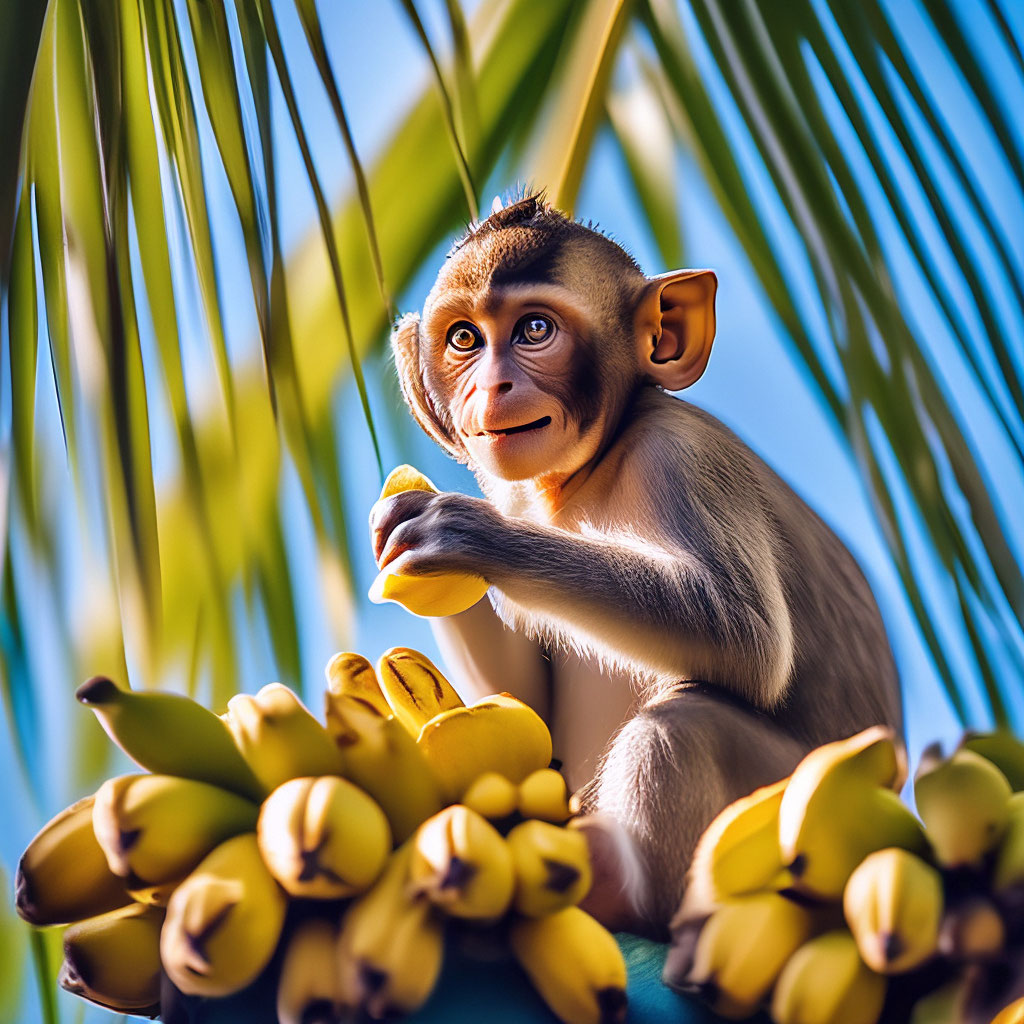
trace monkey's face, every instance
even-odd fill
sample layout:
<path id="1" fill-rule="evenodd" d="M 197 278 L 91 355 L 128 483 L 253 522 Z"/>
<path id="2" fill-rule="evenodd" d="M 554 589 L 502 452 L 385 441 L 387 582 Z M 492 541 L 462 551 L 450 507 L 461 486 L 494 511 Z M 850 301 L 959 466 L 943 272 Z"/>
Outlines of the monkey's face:
<path id="1" fill-rule="evenodd" d="M 474 465 L 496 478 L 515 480 L 572 473 L 591 457 L 598 446 L 606 405 L 600 380 L 592 314 L 575 291 L 554 283 L 520 283 L 479 289 L 447 289 L 425 308 L 421 341 L 425 381 L 431 393 L 446 407 L 452 431 Z"/>

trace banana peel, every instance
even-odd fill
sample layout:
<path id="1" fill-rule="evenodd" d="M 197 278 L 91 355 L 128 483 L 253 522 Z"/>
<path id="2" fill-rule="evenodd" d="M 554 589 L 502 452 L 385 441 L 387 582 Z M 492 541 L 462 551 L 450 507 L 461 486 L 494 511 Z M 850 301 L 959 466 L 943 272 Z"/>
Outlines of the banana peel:
<path id="1" fill-rule="evenodd" d="M 470 608 L 482 598 L 488 589 L 488 583 L 479 576 L 461 573 L 443 573 L 426 576 L 404 576 L 384 568 L 377 577 L 370 589 L 368 597 L 375 603 L 396 602 L 420 617 L 441 617 L 457 614 Z M 402 465 L 391 471 L 385 482 L 378 501 L 408 490 L 418 490 L 434 493 L 440 492 L 427 477 L 410 465 Z"/>

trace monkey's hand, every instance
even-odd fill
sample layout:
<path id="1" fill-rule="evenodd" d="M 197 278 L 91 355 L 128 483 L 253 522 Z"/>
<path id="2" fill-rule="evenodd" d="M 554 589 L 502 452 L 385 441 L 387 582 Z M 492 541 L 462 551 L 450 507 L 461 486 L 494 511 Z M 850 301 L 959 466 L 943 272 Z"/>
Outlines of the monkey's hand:
<path id="1" fill-rule="evenodd" d="M 452 492 L 439 494 L 409 490 L 379 501 L 371 509 L 369 523 L 372 545 L 379 569 L 388 567 L 396 574 L 404 576 L 428 575 L 443 572 L 469 573 L 484 577 L 481 552 L 498 541 L 505 526 L 504 516 L 486 501 Z"/>

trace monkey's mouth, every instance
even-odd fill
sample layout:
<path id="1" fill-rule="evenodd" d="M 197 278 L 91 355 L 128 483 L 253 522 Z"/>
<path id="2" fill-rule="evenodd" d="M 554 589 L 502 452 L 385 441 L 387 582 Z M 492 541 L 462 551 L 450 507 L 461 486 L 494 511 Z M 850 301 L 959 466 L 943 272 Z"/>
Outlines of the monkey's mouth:
<path id="1" fill-rule="evenodd" d="M 533 421 L 522 425 L 495 430 L 482 431 L 482 435 L 489 436 L 506 436 L 543 428 L 551 423 L 551 416 L 545 416 Z"/>

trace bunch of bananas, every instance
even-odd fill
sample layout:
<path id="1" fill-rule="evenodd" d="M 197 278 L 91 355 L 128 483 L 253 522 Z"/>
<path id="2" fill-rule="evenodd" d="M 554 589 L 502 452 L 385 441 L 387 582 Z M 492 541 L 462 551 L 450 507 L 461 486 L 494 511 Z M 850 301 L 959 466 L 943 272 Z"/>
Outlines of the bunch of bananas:
<path id="1" fill-rule="evenodd" d="M 19 863 L 16 900 L 20 916 L 35 926 L 66 924 L 60 985 L 93 1002 L 124 1014 L 155 1015 L 167 982 L 187 996 L 225 997 L 277 969 L 277 1015 L 282 1024 L 346 1019 L 355 1014 L 379 1020 L 413 1012 L 428 999 L 440 972 L 449 927 L 488 927 L 508 945 L 556 1016 L 574 1024 L 621 1021 L 626 1011 L 624 961 L 614 938 L 576 905 L 590 888 L 591 872 L 585 835 L 573 827 L 565 781 L 551 765 L 551 737 L 532 709 L 504 693 L 465 706 L 436 666 L 416 651 L 394 647 L 374 666 L 357 654 L 338 654 L 328 663 L 324 726 L 287 687 L 271 683 L 254 696 L 236 695 L 220 717 L 184 696 L 122 689 L 97 676 L 78 689 L 77 699 L 95 712 L 109 736 L 146 772 L 114 778 L 49 822 L 31 842 Z"/>
<path id="2" fill-rule="evenodd" d="M 924 752 L 915 780 L 916 817 L 897 796 L 906 779 L 906 758 L 891 730 L 877 727 L 810 752 L 789 778 L 757 790 L 726 808 L 704 832 L 693 859 L 686 899 L 673 925 L 673 942 L 663 977 L 672 988 L 701 996 L 722 1016 L 739 1020 L 767 1007 L 775 1024 L 876 1024 L 877 1020 L 958 1024 L 975 1020 L 985 1024 L 1003 1007 L 1024 993 L 1024 744 L 1008 733 L 967 734 L 948 758 L 936 744 Z M 1024 1020 L 1023 1002 L 1006 1022 Z"/>

